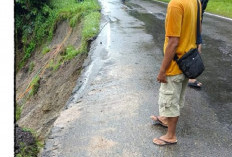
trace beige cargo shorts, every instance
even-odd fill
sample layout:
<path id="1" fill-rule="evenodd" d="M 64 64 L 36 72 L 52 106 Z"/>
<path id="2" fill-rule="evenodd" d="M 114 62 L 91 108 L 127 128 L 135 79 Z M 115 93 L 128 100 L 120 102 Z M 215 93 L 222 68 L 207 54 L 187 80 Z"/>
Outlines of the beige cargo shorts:
<path id="1" fill-rule="evenodd" d="M 169 117 L 176 117 L 180 115 L 180 109 L 183 108 L 185 99 L 185 92 L 188 81 L 188 77 L 187 79 L 183 74 L 178 74 L 180 75 L 171 76 L 167 76 L 167 83 L 161 83 L 161 86 L 159 92 L 159 97 L 158 101 L 159 107 L 159 112 L 160 116 Z"/>

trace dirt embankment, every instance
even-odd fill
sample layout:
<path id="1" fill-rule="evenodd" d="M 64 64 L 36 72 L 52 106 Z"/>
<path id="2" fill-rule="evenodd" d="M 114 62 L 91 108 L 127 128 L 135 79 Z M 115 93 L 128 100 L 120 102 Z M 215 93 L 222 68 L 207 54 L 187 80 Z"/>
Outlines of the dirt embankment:
<path id="1" fill-rule="evenodd" d="M 50 51 L 43 56 L 42 51 L 43 47 L 37 49 L 26 65 L 16 74 L 16 99 L 17 105 L 22 106 L 21 118 L 16 122 L 20 127 L 29 128 L 35 131 L 39 138 L 39 140 L 43 140 L 47 136 L 49 132 L 51 127 L 58 116 L 60 112 L 64 107 L 75 86 L 76 82 L 81 70 L 83 62 L 87 55 L 86 53 L 78 55 L 70 61 L 65 62 L 55 71 L 50 65 L 56 62 L 63 53 L 66 46 L 71 45 L 78 49 L 81 43 L 81 24 L 80 24 L 74 28 L 70 28 L 67 20 L 59 23 L 57 28 L 53 39 L 48 46 Z M 29 97 L 30 89 L 28 89 L 30 83 L 36 75 L 40 77 L 39 82 L 38 91 L 33 95 Z M 33 63 L 33 70 L 31 70 L 31 63 Z"/>

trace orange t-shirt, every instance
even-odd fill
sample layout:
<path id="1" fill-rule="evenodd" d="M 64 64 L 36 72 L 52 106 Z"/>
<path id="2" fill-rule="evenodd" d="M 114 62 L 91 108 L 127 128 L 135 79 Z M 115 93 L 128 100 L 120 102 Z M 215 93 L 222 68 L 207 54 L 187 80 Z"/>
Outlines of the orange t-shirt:
<path id="1" fill-rule="evenodd" d="M 176 53 L 179 58 L 192 48 L 196 48 L 196 42 L 197 20 L 197 0 L 171 0 L 168 5 L 165 23 L 165 33 L 164 52 L 164 54 L 168 43 L 168 37 L 179 37 L 179 43 L 177 48 Z M 166 75 L 174 75 L 181 74 L 182 72 L 179 68 L 177 64 L 173 59 L 169 67 L 166 72 Z M 200 18 L 201 16 L 201 4 L 199 1 L 200 11 Z"/>

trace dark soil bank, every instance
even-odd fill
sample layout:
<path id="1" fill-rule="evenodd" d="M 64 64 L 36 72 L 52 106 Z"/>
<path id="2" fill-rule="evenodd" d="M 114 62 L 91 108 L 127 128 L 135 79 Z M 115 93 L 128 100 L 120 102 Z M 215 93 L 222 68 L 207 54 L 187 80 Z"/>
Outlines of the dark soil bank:
<path id="1" fill-rule="evenodd" d="M 22 153 L 29 154 L 33 157 L 33 156 L 37 156 L 36 155 L 38 151 L 38 150 L 37 146 L 36 141 L 31 132 L 27 131 L 25 131 L 17 125 L 16 125 L 15 129 L 17 136 L 15 138 L 15 155 L 16 155 L 21 152 Z M 22 156 L 25 154 L 21 154 Z M 36 154 L 33 154 L 34 153 Z"/>

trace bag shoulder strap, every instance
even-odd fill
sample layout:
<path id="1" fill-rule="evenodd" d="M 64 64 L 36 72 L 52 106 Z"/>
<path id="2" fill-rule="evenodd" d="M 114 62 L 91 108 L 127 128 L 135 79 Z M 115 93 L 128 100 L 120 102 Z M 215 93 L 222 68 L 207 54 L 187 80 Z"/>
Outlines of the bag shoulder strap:
<path id="1" fill-rule="evenodd" d="M 198 41 L 200 40 L 197 40 L 200 36 L 201 35 L 200 32 L 200 10 L 199 1 L 197 0 L 197 29 L 196 38 L 196 43 L 198 47 L 198 44 L 201 44 L 197 42 Z"/>

